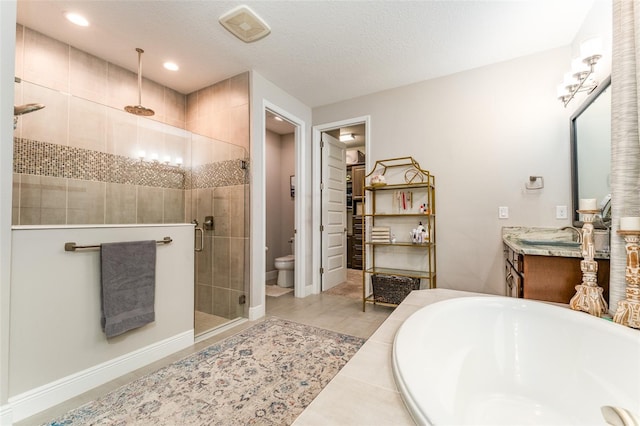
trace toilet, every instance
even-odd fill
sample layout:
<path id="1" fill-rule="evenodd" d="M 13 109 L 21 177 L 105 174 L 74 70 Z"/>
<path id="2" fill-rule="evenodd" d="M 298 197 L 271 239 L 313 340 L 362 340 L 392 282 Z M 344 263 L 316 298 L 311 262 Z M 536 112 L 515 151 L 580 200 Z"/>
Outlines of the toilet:
<path id="1" fill-rule="evenodd" d="M 281 287 L 290 288 L 294 286 L 294 271 L 295 259 L 294 254 L 276 258 L 274 264 L 275 262 L 275 267 L 278 272 L 277 279 L 277 285 Z M 292 253 L 294 253 L 293 247 L 294 247 L 293 243 L 294 239 L 292 237 L 289 241 L 292 247 Z"/>

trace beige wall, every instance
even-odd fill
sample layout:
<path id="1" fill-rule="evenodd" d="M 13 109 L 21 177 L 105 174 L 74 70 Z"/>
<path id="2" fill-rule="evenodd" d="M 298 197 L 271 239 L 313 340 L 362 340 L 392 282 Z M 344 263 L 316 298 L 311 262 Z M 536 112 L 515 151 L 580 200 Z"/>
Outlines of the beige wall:
<path id="1" fill-rule="evenodd" d="M 571 205 L 568 124 L 569 114 L 555 98 L 556 85 L 571 57 L 569 48 L 560 48 L 538 54 L 313 109 L 314 124 L 328 123 L 349 117 L 371 115 L 370 157 L 366 160 L 370 167 L 376 160 L 410 155 L 436 176 L 437 224 L 437 281 L 438 287 L 498 294 L 504 294 L 503 259 L 501 237 L 501 226 L 568 226 L 569 220 L 555 220 L 555 205 Z M 529 175 L 544 176 L 545 189 L 529 193 L 523 187 Z M 510 218 L 505 220 L 498 219 L 498 206 L 509 206 Z"/>
<path id="2" fill-rule="evenodd" d="M 295 225 L 294 223 L 295 207 L 294 205 L 295 201 L 290 195 L 290 176 L 295 175 L 295 142 L 294 133 L 281 135 L 281 159 L 280 176 L 279 178 L 281 189 L 278 194 L 280 199 L 279 214 L 282 234 L 280 240 L 282 246 L 281 250 L 282 254 L 280 256 L 291 254 L 291 246 L 288 242 L 290 238 L 294 236 Z"/>
<path id="3" fill-rule="evenodd" d="M 295 174 L 294 134 L 280 135 L 267 130 L 265 143 L 266 171 L 266 244 L 269 249 L 266 253 L 266 272 L 275 271 L 275 258 L 291 254 L 291 246 L 288 241 L 293 236 L 295 227 L 294 222 L 294 215 L 295 211 L 294 200 L 290 196 L 290 176 Z"/>

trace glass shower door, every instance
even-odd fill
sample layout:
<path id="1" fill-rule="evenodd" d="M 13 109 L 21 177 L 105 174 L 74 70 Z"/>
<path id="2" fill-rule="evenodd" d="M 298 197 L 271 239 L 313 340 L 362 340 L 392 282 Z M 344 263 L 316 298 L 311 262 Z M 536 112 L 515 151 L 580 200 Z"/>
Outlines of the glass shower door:
<path id="1" fill-rule="evenodd" d="M 193 133 L 192 137 L 191 174 L 190 189 L 186 195 L 190 200 L 191 214 L 202 229 L 202 238 L 196 233 L 196 246 L 201 245 L 201 251 L 195 252 L 195 335 L 199 336 L 234 320 L 248 316 L 247 291 L 248 286 L 246 260 L 248 239 L 246 234 L 248 216 L 245 212 L 248 188 L 247 171 L 247 154 L 244 148 Z"/>

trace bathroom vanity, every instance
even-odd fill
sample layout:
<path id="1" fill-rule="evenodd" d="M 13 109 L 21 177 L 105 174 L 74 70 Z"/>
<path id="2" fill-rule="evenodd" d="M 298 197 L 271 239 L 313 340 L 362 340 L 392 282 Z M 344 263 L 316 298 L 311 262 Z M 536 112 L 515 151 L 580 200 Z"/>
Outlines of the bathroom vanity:
<path id="1" fill-rule="evenodd" d="M 582 257 L 579 243 L 574 242 L 575 232 L 571 230 L 561 230 L 554 228 L 505 227 L 502 231 L 505 261 L 505 280 L 507 296 L 568 304 L 571 298 L 575 293 L 575 286 L 582 282 L 582 272 L 580 268 Z M 598 264 L 598 283 L 604 290 L 605 299 L 608 299 L 609 279 L 609 251 L 596 251 L 595 259 Z"/>

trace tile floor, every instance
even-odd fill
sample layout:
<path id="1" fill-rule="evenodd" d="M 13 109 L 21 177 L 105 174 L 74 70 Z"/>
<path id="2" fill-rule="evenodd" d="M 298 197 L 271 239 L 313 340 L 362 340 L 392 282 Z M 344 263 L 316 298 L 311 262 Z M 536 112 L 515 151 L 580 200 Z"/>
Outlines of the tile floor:
<path id="1" fill-rule="evenodd" d="M 346 365 L 311 403 L 295 421 L 293 426 L 327 426 L 332 425 L 367 426 L 372 425 L 383 426 L 415 425 L 403 402 L 393 376 L 392 359 L 392 349 L 396 331 L 409 316 L 426 305 L 451 298 L 474 296 L 487 296 L 482 294 L 443 289 L 413 291 L 393 312 Z"/>
<path id="2" fill-rule="evenodd" d="M 195 337 L 214 328 L 229 322 L 229 319 L 222 317 L 206 313 L 199 311 L 195 311 L 194 331 Z"/>
<path id="3" fill-rule="evenodd" d="M 322 294 L 309 296 L 305 298 L 294 298 L 291 293 L 278 297 L 266 297 L 266 309 L 267 317 L 273 316 L 368 339 L 393 311 L 392 308 L 381 306 L 368 306 L 366 312 L 362 312 L 362 302 L 342 296 L 326 295 Z M 96 388 L 63 403 L 14 424 L 20 426 L 41 424 L 65 413 L 71 409 L 78 407 L 127 383 L 154 371 L 170 363 L 174 362 L 253 325 L 261 320 L 252 322 L 248 321 L 215 336 L 197 343 L 190 347 Z"/>

